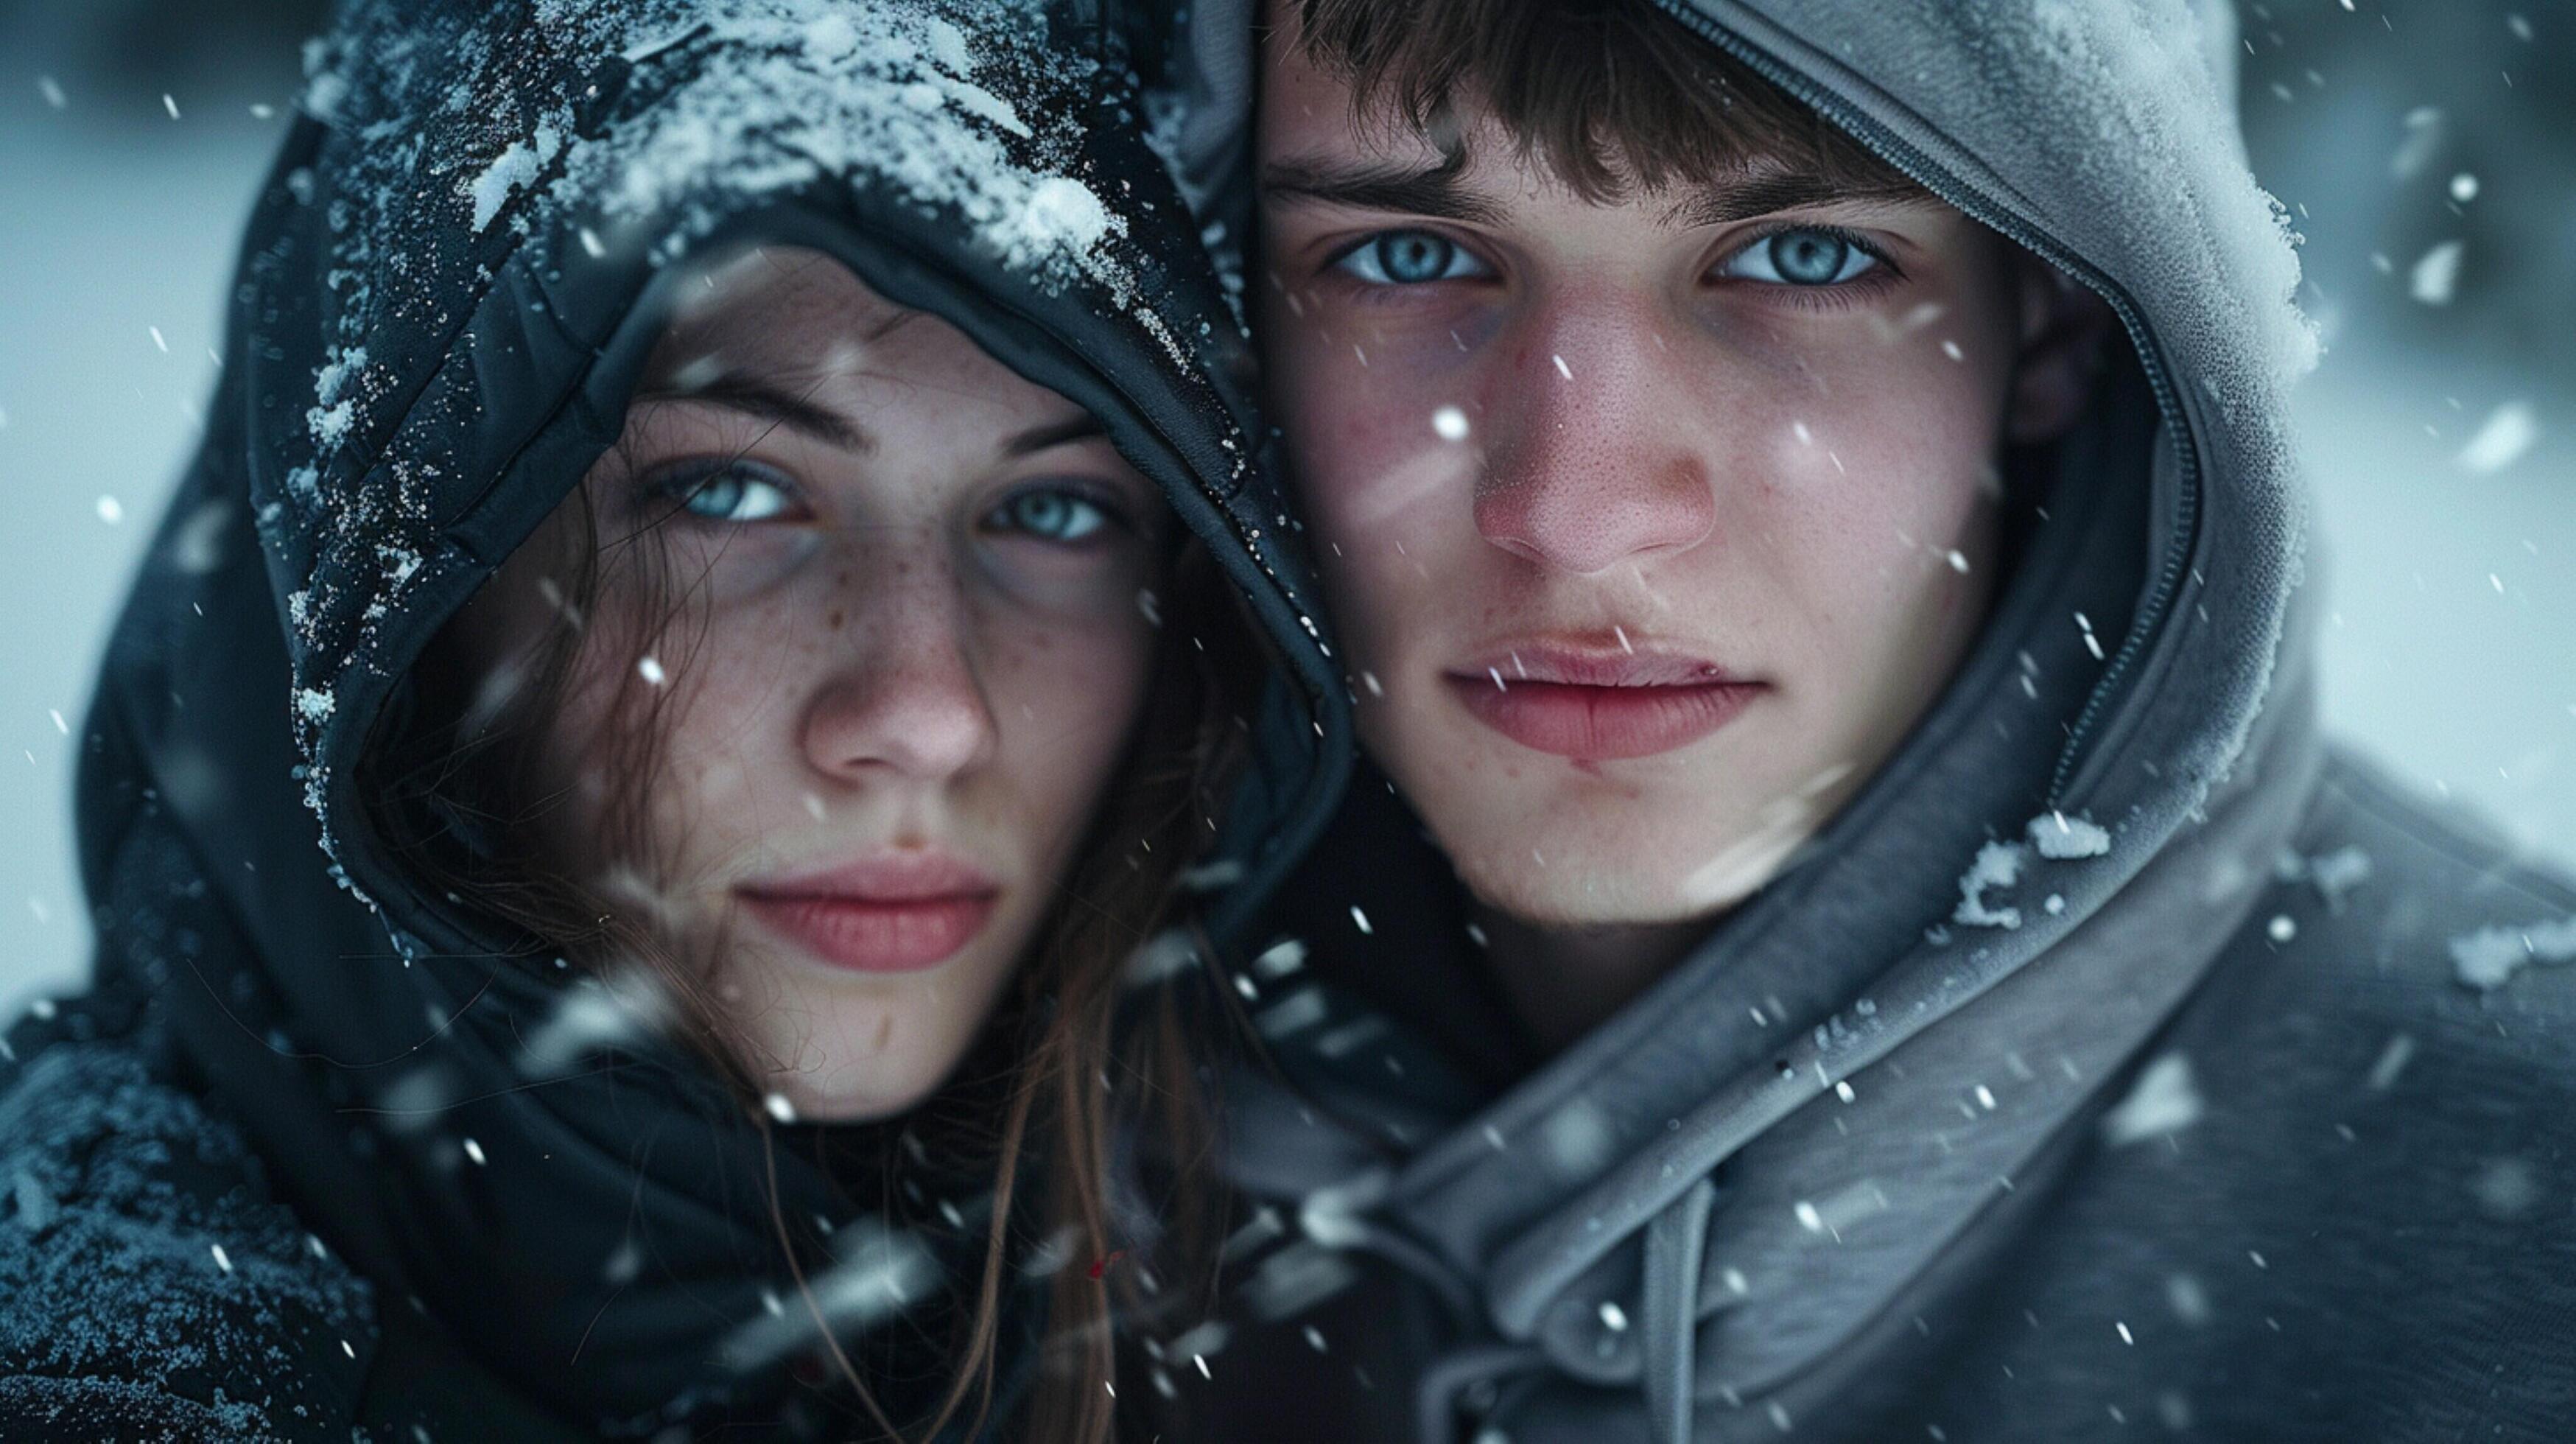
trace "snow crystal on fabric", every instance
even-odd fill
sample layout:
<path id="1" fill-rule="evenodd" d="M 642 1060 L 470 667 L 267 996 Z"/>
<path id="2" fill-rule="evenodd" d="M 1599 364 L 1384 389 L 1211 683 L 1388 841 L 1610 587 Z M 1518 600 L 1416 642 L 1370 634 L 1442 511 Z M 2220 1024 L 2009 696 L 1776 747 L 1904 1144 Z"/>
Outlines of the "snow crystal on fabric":
<path id="1" fill-rule="evenodd" d="M 2576 917 L 2517 928 L 2492 925 L 2450 939 L 2448 946 L 2458 980 L 2466 986 L 2485 992 L 2501 987 L 2529 965 L 2576 963 Z"/>
<path id="2" fill-rule="evenodd" d="M 2316 331 L 2297 314 L 2292 298 L 2301 278 L 2287 212 L 2245 170 L 2231 97 L 2220 88 L 2233 74 L 2234 25 L 2222 7 L 2189 5 L 2183 0 L 2041 0 L 2030 7 L 2030 26 L 2013 34 L 2044 54 L 2052 69 L 2099 78 L 2081 91 L 2098 129 L 2086 151 L 2128 177 L 2149 171 L 2190 181 L 2170 202 L 2190 210 L 2196 235 L 2237 294 L 2260 304 L 2235 318 L 2262 341 L 2272 380 L 2283 383 L 2313 368 L 2320 351 Z"/>
<path id="3" fill-rule="evenodd" d="M 320 1409 L 325 1382 L 306 1373 L 315 1340 L 335 1358 L 339 1339 L 372 1343 L 375 1330 L 368 1286 L 342 1264 L 315 1249 L 289 1209 L 268 1199 L 240 1131 L 190 1096 L 154 1080 L 136 1055 L 120 1045 L 57 1043 L 30 1058 L 0 1103 L 0 1286 L 0 1389 L 14 1412 L 40 1402 L 78 1418 L 189 1422 L 213 1431 L 200 1437 L 268 1439 L 270 1418 Z"/>
<path id="4" fill-rule="evenodd" d="M 2027 834 L 2041 856 L 2053 860 L 2072 860 L 2107 855 L 2111 848 L 2111 837 L 2107 830 L 2091 822 L 2054 812 L 2034 819 L 2027 824 Z"/>
<path id="5" fill-rule="evenodd" d="M 723 54 L 664 104 L 608 141 L 575 143 L 554 191 L 568 202 L 603 196 L 611 217 L 653 217 L 678 209 L 685 223 L 702 227 L 722 213 L 722 197 L 767 194 L 827 177 L 846 176 L 883 184 L 916 204 L 954 210 L 980 243 L 1015 269 L 1063 283 L 1087 278 L 1123 291 L 1130 283 L 1123 269 L 1096 249 L 1126 226 L 1082 181 L 1061 171 L 1080 144 L 1071 115 L 1040 113 L 1042 135 L 996 87 L 1035 62 L 1032 52 L 979 57 L 962 30 L 937 16 L 890 8 L 851 9 L 814 0 L 698 7 L 684 13 L 697 36 L 668 54 L 718 50 Z M 1015 20 L 1023 40 L 1042 44 L 1046 28 L 1040 11 L 1020 5 Z M 682 14 L 620 22 L 628 32 L 683 25 Z"/>
<path id="6" fill-rule="evenodd" d="M 1994 905 L 1986 896 L 1989 889 L 2009 888 L 2017 882 L 2030 851 L 2021 844 L 1991 841 L 1981 847 L 1967 872 L 1958 880 L 1962 899 L 1952 916 L 1954 921 L 1963 925 L 2017 930 L 2023 918 L 2017 907 Z"/>
<path id="7" fill-rule="evenodd" d="M 562 134 L 555 126 L 540 124 L 529 141 L 513 143 L 466 187 L 472 208 L 471 227 L 478 232 L 484 230 L 515 191 L 533 184 L 562 147 Z"/>

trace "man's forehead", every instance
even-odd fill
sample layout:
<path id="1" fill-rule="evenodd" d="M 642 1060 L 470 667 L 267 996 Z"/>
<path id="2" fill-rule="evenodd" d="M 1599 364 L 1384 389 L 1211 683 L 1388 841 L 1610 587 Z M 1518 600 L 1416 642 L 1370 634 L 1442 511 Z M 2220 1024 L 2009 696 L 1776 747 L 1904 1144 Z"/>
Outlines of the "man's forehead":
<path id="1" fill-rule="evenodd" d="M 1266 39 L 1269 70 L 1256 127 L 1255 151 L 1261 200 L 1277 207 L 1320 204 L 1400 212 L 1469 222 L 1498 220 L 1515 201 L 1575 189 L 1471 95 L 1418 125 L 1382 90 L 1361 105 L 1347 80 L 1311 59 L 1284 26 Z M 1677 229 L 1726 223 L 1785 210 L 1848 203 L 1944 208 L 1931 193 L 1894 172 L 1868 176 L 1821 169 L 1809 159 L 1746 146 L 1702 176 L 1672 176 L 1641 197 L 1634 191 L 1605 198 L 1619 203 L 1642 198 L 1663 225 Z M 1613 170 L 1632 170 L 1613 156 Z"/>

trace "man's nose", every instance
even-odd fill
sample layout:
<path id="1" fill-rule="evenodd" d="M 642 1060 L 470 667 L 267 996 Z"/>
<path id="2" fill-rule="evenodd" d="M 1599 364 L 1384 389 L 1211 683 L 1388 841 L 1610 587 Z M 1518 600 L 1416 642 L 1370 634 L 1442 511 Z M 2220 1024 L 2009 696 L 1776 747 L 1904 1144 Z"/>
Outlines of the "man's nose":
<path id="1" fill-rule="evenodd" d="M 1571 573 L 1590 576 L 1631 558 L 1694 547 L 1711 533 L 1716 503 L 1706 461 L 1687 441 L 1696 431 L 1677 355 L 1664 347 L 1651 317 L 1611 299 L 1577 295 L 1537 308 L 1495 343 L 1501 375 L 1484 393 L 1486 464 L 1474 501 L 1474 521 L 1485 539 L 1517 556 Z"/>
<path id="2" fill-rule="evenodd" d="M 918 552 L 906 559 L 889 555 L 893 548 L 870 548 L 835 600 L 847 604 L 850 622 L 832 638 L 831 665 L 808 700 L 802 738 L 811 766 L 851 784 L 884 774 L 937 782 L 971 770 L 992 758 L 998 743 L 998 728 L 974 665 L 970 607 L 953 569 Z M 936 544 L 923 537 L 923 552 Z"/>

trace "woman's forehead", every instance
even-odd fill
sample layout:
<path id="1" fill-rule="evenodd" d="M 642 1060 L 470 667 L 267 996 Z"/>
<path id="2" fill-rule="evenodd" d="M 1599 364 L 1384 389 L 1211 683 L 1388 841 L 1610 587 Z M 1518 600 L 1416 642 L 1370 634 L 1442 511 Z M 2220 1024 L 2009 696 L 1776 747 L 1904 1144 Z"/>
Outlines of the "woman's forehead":
<path id="1" fill-rule="evenodd" d="M 707 380 L 718 374 L 848 373 L 857 370 L 867 349 L 921 314 L 885 299 L 832 257 L 802 247 L 757 247 L 720 260 L 682 283 L 670 323 L 647 366 L 647 389 L 687 391 L 692 379 Z"/>

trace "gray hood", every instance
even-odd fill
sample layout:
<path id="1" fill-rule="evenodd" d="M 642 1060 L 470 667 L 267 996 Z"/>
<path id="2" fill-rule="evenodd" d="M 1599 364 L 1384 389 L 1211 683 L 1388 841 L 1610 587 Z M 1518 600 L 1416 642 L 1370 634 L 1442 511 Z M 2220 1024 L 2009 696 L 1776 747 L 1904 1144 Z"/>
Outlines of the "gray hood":
<path id="1" fill-rule="evenodd" d="M 1996 0 L 1931 7 L 1848 0 L 1674 0 L 1669 9 L 1964 211 L 2048 259 L 2110 301 L 2134 347 L 2085 426 L 2052 457 L 2047 509 L 1969 660 L 1902 750 L 1797 861 L 1641 1000 L 1493 1100 L 1438 1082 L 1441 1060 L 1275 951 L 1251 971 L 1286 1082 L 1238 1080 L 1234 1172 L 1250 1194 L 1297 1206 L 1285 1243 L 1251 1270 L 1252 1308 L 1281 1316 L 1331 1290 L 1351 1249 L 1394 1261 L 1447 1302 L 1459 1345 L 1413 1380 L 1425 1438 L 1443 1438 L 1463 1390 L 1498 1393 L 1490 1419 L 1514 1439 L 1764 1435 L 1828 1404 L 1895 1348 L 1918 1301 L 1975 1274 L 2027 1196 L 2094 1126 L 2148 1130 L 2171 1080 L 2137 1073 L 2146 1046 L 2238 930 L 2318 773 L 2298 604 L 2305 511 L 2287 432 L 2285 393 L 2316 349 L 2290 298 L 2299 274 L 2281 212 L 2248 175 L 2234 117 L 2231 19 L 2177 0 Z"/>

